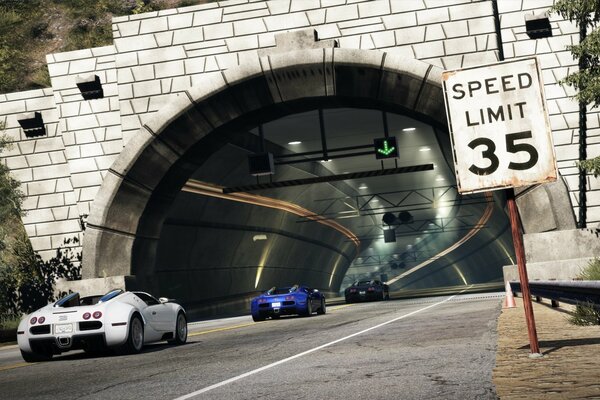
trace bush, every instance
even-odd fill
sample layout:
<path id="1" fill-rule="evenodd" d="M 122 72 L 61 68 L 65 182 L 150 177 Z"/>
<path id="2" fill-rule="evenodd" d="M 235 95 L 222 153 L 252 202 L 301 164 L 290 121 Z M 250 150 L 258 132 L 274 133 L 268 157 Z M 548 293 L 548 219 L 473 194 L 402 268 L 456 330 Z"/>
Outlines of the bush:
<path id="1" fill-rule="evenodd" d="M 0 263 L 0 316 L 24 314 L 29 313 L 55 300 L 54 293 L 54 285 L 57 279 L 62 278 L 69 280 L 81 280 L 81 253 L 75 253 L 70 246 L 78 243 L 78 238 L 66 239 L 63 245 L 57 249 L 55 256 L 45 262 L 40 256 L 32 251 L 29 241 L 26 236 L 11 246 L 14 263 Z"/>
<path id="2" fill-rule="evenodd" d="M 576 308 L 574 313 L 569 320 L 572 324 L 585 326 L 592 325 L 600 325 L 600 305 L 595 305 L 591 303 L 583 302 L 576 305 Z M 595 258 L 581 272 L 578 277 L 583 280 L 600 280 L 600 258 Z"/>

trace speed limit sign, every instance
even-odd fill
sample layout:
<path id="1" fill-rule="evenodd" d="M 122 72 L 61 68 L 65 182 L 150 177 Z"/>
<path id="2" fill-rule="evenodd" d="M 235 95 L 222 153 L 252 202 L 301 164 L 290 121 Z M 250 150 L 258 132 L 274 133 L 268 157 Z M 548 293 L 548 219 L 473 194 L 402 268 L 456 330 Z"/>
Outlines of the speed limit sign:
<path id="1" fill-rule="evenodd" d="M 554 181 L 557 177 L 556 161 L 539 67 L 537 59 L 533 57 L 494 64 L 443 72 L 442 79 L 448 122 L 452 143 L 458 192 L 469 193 L 529 185 Z"/>

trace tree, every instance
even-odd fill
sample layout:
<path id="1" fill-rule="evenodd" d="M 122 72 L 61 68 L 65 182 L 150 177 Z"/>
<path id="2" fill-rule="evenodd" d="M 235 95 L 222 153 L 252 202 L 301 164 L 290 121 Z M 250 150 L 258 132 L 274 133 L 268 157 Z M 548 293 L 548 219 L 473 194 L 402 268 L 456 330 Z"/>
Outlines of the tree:
<path id="1" fill-rule="evenodd" d="M 585 106 L 589 105 L 593 108 L 600 107 L 600 30 L 596 29 L 600 18 L 600 0 L 558 0 L 550 10 L 564 18 L 576 24 L 580 29 L 580 35 L 582 39 L 579 44 L 566 47 L 570 51 L 575 59 L 579 60 L 579 70 L 569 74 L 560 83 L 574 88 L 578 91 L 573 97 Z M 578 165 L 581 169 L 591 173 L 596 177 L 600 175 L 600 156 L 589 160 L 580 160 Z M 588 29 L 592 30 L 589 34 Z"/>
<path id="2" fill-rule="evenodd" d="M 54 300 L 54 284 L 58 278 L 65 278 L 69 280 L 81 279 L 80 274 L 81 253 L 74 253 L 70 245 L 79 243 L 77 238 L 65 240 L 64 245 L 58 248 L 55 256 L 46 261 L 34 252 L 21 220 L 24 213 L 22 205 L 25 196 L 20 189 L 20 183 L 10 176 L 8 167 L 0 161 L 0 317 L 30 312 Z M 9 148 L 10 144 L 6 136 L 0 136 L 0 153 Z M 5 128 L 0 123 L 0 133 Z"/>
<path id="3" fill-rule="evenodd" d="M 11 225 L 10 222 L 16 218 L 20 218 L 23 214 L 22 205 L 24 195 L 20 188 L 20 183 L 10 176 L 8 167 L 4 163 L 0 162 L 0 251 L 5 248 L 5 240 Z M 0 138 L 0 155 L 5 150 L 9 148 L 10 144 L 7 137 L 3 135 Z M 0 133 L 4 127 L 0 125 Z"/>

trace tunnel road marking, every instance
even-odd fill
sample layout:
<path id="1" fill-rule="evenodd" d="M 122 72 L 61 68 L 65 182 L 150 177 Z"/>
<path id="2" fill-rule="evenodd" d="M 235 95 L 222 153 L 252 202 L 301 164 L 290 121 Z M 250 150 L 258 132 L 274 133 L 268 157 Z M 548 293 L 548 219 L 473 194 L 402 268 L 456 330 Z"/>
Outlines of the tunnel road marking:
<path id="1" fill-rule="evenodd" d="M 249 326 L 255 325 L 262 322 L 250 322 L 252 323 L 248 323 L 230 326 L 226 327 L 210 329 L 211 330 L 202 331 L 188 334 L 188 337 L 196 336 L 215 332 L 219 332 L 224 331 L 236 329 L 244 327 Z"/>
<path id="2" fill-rule="evenodd" d="M 4 366 L 0 367 L 0 372 L 3 371 L 24 367 L 28 366 L 35 365 L 35 363 L 31 363 L 23 362 L 21 363 L 20 363 Z"/>
<path id="3" fill-rule="evenodd" d="M 173 400 L 186 400 L 201 394 L 237 381 L 239 380 L 293 360 L 298 358 L 328 347 L 346 340 L 363 334 L 400 320 L 411 316 L 447 302 L 458 295 L 454 295 L 444 300 L 400 316 L 379 324 L 355 333 L 341 338 L 289 357 L 239 375 L 217 383 L 176 398 Z"/>
<path id="4" fill-rule="evenodd" d="M 202 335 L 217 332 L 232 330 L 249 326 L 252 326 L 264 322 L 253 322 L 224 327 L 197 332 L 187 334 L 189 338 L 190 337 Z M 344 304 L 346 305 L 333 306 L 329 308 L 329 312 L 334 312 L 341 309 L 354 305 L 352 304 Z"/>

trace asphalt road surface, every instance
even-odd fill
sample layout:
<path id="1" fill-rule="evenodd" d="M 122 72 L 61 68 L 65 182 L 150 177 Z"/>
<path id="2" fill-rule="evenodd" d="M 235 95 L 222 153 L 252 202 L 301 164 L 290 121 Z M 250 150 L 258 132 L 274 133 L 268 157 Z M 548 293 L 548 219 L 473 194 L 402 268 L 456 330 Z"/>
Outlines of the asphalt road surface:
<path id="1" fill-rule="evenodd" d="M 91 357 L 81 352 L 65 354 L 45 363 L 25 364 L 14 346 L 0 348 L 0 398 L 5 399 L 228 399 L 387 399 L 496 399 L 491 377 L 495 359 L 496 337 L 495 328 L 501 305 L 501 294 L 479 294 L 355 304 L 329 307 L 327 314 L 309 317 L 288 317 L 253 324 L 249 316 L 190 324 L 188 343 L 181 346 L 162 344 L 148 345 L 139 355 Z"/>

